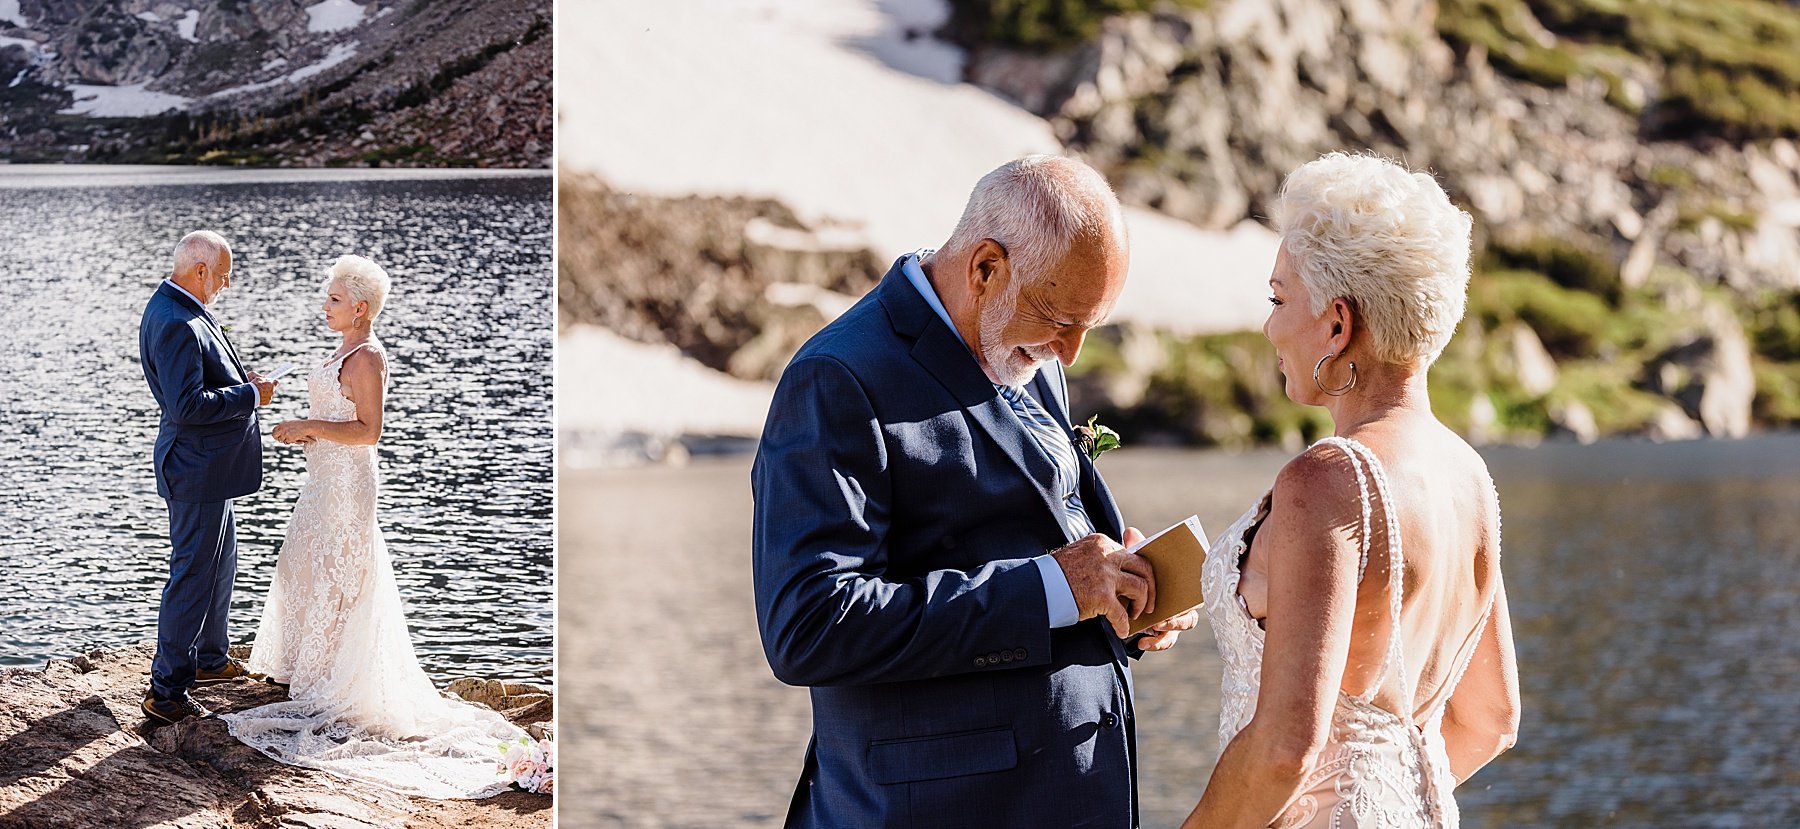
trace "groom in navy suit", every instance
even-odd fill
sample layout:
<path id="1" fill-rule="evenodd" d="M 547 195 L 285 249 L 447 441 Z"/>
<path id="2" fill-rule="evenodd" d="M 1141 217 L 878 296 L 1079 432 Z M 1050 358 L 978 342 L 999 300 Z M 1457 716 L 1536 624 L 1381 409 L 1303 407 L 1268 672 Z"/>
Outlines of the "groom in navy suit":
<path id="1" fill-rule="evenodd" d="M 871 293 L 806 343 L 780 378 L 753 468 L 755 591 L 763 648 L 778 679 L 811 688 L 814 734 L 786 821 L 789 827 L 1136 827 L 1134 718 L 1128 656 L 1166 646 L 1198 617 L 1191 613 L 1138 641 L 1123 640 L 1130 619 L 1154 603 L 1154 578 L 1146 559 L 1124 553 L 1118 541 L 1135 539 L 1070 427 L 1063 367 L 1074 362 L 1087 331 L 1103 321 L 1123 286 L 1128 262 L 1123 214 L 1104 178 L 1079 161 L 1037 155 L 1004 165 L 982 179 L 944 249 L 904 255 Z"/>
<path id="2" fill-rule="evenodd" d="M 236 570 L 236 541 L 231 499 L 255 492 L 261 486 L 261 435 L 256 409 L 271 402 L 277 382 L 247 371 L 221 325 L 206 306 L 231 284 L 232 254 L 226 239 L 209 231 L 195 231 L 177 243 L 173 275 L 161 283 L 146 306 L 140 325 L 140 361 L 151 391 L 162 411 L 153 457 L 157 491 L 169 506 L 171 544 L 170 574 L 159 609 L 157 647 L 143 710 L 153 720 L 171 724 L 186 717 L 211 714 L 188 694 L 191 686 L 257 676 L 228 656 L 227 620 Z"/>

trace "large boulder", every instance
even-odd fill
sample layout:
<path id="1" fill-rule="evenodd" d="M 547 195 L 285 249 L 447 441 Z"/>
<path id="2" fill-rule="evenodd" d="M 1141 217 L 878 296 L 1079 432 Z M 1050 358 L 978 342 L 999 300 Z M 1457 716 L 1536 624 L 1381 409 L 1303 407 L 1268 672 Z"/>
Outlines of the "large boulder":
<path id="1" fill-rule="evenodd" d="M 1716 303 L 1707 303 L 1691 331 L 1685 332 L 1646 368 L 1645 384 L 1651 390 L 1672 398 L 1686 417 L 1699 423 L 1707 434 L 1717 437 L 1741 437 L 1749 434 L 1755 380 L 1749 344 L 1741 324 L 1728 308 Z"/>

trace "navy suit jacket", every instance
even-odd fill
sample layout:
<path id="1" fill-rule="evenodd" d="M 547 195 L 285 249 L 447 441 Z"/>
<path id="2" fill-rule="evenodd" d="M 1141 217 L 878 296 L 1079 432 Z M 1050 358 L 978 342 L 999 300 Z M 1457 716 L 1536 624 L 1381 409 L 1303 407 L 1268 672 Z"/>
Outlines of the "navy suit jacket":
<path id="1" fill-rule="evenodd" d="M 257 409 L 258 393 L 231 344 L 196 301 L 164 282 L 150 298 L 140 322 L 140 362 L 151 391 L 162 411 L 154 453 L 154 466 L 158 495 L 172 501 L 202 503 L 223 501 L 253 493 L 261 487 L 262 446 Z"/>
<path id="2" fill-rule="evenodd" d="M 1051 630 L 1040 573 L 1031 558 L 1067 544 L 1050 462 L 953 332 L 929 307 L 896 264 L 876 289 L 806 343 L 780 379 L 753 468 L 755 589 L 762 646 L 778 679 L 811 688 L 814 734 L 786 823 L 796 827 L 1135 827 L 1135 735 L 1127 648 L 1099 618 Z M 1110 493 L 1083 455 L 1081 495 L 1097 531 L 1119 539 L 1123 524 Z M 1027 388 L 1068 429 L 1066 389 L 1060 365 L 1051 364 Z"/>

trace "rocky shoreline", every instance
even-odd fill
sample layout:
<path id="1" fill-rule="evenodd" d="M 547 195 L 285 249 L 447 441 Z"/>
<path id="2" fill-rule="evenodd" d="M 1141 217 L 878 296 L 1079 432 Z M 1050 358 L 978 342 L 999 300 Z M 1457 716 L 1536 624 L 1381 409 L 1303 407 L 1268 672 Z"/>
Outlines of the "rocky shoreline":
<path id="1" fill-rule="evenodd" d="M 189 720 L 170 726 L 151 728 L 139 708 L 154 648 L 147 643 L 49 661 L 42 669 L 0 668 L 0 829 L 158 827 L 188 829 L 298 827 L 361 829 L 365 827 L 494 827 L 498 829 L 541 829 L 553 823 L 553 799 L 548 796 L 513 791 L 480 801 L 442 801 L 404 796 L 361 782 L 276 763 L 233 738 L 219 719 Z M 552 727 L 553 703 L 551 692 L 532 686 L 466 678 L 451 683 L 451 689 L 499 711 L 540 737 Z M 262 683 L 238 682 L 195 689 L 194 698 L 215 711 L 241 710 L 283 699 L 283 689 Z"/>

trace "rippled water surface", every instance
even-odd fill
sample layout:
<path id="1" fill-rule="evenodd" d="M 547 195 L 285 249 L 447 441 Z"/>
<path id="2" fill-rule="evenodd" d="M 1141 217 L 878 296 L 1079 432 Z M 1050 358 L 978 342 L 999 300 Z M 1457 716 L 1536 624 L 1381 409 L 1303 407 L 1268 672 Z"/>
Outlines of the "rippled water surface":
<path id="1" fill-rule="evenodd" d="M 143 306 L 168 270 L 172 245 L 190 229 L 218 229 L 234 244 L 234 284 L 214 306 L 249 368 L 267 370 L 287 360 L 301 364 L 261 415 L 264 426 L 305 415 L 305 371 L 332 352 L 338 341 L 318 310 L 325 268 L 339 253 L 365 254 L 389 270 L 395 286 L 377 328 L 389 351 L 391 384 L 381 448 L 383 487 L 379 509 L 419 657 L 437 680 L 463 674 L 543 681 L 552 675 L 551 179 L 547 175 L 370 179 L 354 173 L 162 173 L 137 177 L 110 170 L 12 176 L 0 172 L 0 420 L 0 665 L 31 664 L 93 647 L 153 639 L 158 598 L 167 573 L 167 513 L 155 490 L 150 460 L 159 417 L 137 361 L 137 330 Z M 231 621 L 234 642 L 251 639 L 305 465 L 300 451 L 265 438 L 265 486 L 236 502 L 240 561 Z"/>
<path id="2" fill-rule="evenodd" d="M 1503 500 L 1506 574 L 1520 661 L 1525 712 L 1520 744 L 1456 791 L 1467 827 L 1800 827 L 1800 591 L 1800 435 L 1743 440 L 1659 445 L 1630 442 L 1485 451 Z M 561 825 L 573 828 L 780 825 L 811 732 L 807 694 L 773 680 L 757 642 L 750 580 L 748 458 L 669 468 L 565 472 L 563 479 L 563 785 Z M 1174 827 L 1198 799 L 1216 758 L 1220 667 L 1212 633 L 1202 628 L 1166 654 L 1151 655 L 1135 665 L 1144 827 Z M 1196 513 L 1215 535 L 1258 497 L 1289 455 L 1127 450 L 1101 462 L 1129 520 L 1149 531 Z"/>

